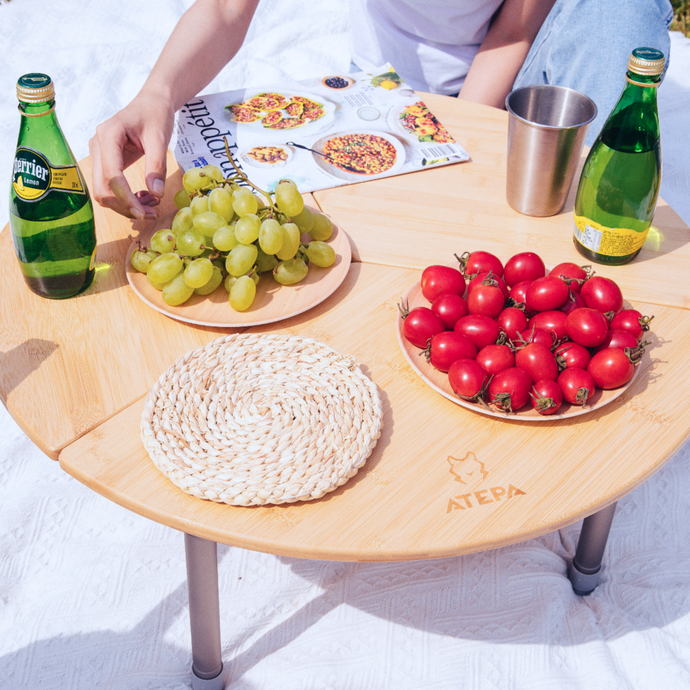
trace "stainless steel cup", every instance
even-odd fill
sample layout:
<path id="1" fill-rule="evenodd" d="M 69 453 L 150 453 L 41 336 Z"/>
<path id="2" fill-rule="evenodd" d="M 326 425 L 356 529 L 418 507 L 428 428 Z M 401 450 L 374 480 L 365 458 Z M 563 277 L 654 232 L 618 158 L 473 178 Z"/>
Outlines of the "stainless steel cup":
<path id="1" fill-rule="evenodd" d="M 521 213 L 532 216 L 549 216 L 558 213 L 563 207 L 571 186 L 588 127 L 597 114 L 597 107 L 590 98 L 575 90 L 559 86 L 545 85 L 521 87 L 510 93 L 506 99 L 506 107 L 510 115 L 509 122 L 507 173 L 507 201 L 512 208 Z"/>

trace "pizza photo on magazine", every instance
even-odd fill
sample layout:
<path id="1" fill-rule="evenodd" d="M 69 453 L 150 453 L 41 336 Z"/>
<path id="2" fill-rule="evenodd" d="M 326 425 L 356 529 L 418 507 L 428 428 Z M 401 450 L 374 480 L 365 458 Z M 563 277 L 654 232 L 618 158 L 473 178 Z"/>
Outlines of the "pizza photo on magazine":
<path id="1" fill-rule="evenodd" d="M 296 128 L 317 120 L 325 115 L 324 104 L 306 97 L 297 95 L 290 96 L 274 92 L 264 92 L 256 95 L 240 103 L 227 105 L 225 109 L 231 114 L 235 122 L 247 124 L 260 121 L 264 128 L 280 130 Z"/>

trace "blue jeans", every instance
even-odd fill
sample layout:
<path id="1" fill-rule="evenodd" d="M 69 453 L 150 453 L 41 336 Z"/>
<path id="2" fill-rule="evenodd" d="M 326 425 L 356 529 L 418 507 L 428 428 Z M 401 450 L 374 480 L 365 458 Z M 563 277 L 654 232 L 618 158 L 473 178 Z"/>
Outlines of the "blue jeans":
<path id="1" fill-rule="evenodd" d="M 589 96 L 597 104 L 598 113 L 588 130 L 586 144 L 591 145 L 617 101 L 624 86 L 627 62 L 632 50 L 638 47 L 650 47 L 659 49 L 665 54 L 668 66 L 670 47 L 668 28 L 674 14 L 669 0 L 558 0 L 541 28 L 514 83 L 514 88 L 537 84 L 553 84 L 573 88 Z"/>

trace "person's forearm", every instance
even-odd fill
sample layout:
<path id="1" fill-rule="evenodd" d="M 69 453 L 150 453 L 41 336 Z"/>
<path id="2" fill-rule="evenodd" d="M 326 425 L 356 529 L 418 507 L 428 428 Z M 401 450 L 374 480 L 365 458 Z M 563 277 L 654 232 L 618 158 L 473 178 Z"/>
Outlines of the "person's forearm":
<path id="1" fill-rule="evenodd" d="M 459 95 L 460 98 L 502 108 L 520 69 L 543 22 L 554 4 L 555 0 L 505 0 L 493 22 L 473 62 Z"/>
<path id="2" fill-rule="evenodd" d="M 495 48 L 478 53 L 473 62 L 470 70 L 459 94 L 459 98 L 472 101 L 499 108 L 504 108 L 505 99 L 512 89 L 512 85 L 529 50 L 529 45 L 518 43 Z"/>
<path id="3" fill-rule="evenodd" d="M 92 170 L 92 195 L 98 203 L 126 216 L 141 219 L 155 217 L 153 209 L 165 192 L 167 146 L 173 129 L 175 112 L 208 85 L 240 48 L 259 0 L 197 0 L 183 16 L 170 37 L 144 86 L 131 103 L 100 125 L 90 143 Z M 146 190 L 133 192 L 124 174 L 124 169 L 145 155 Z"/>
<path id="4" fill-rule="evenodd" d="M 187 12 L 183 15 L 166 44 L 140 94 L 153 95 L 164 98 L 170 103 L 175 111 L 209 84 L 212 80 L 234 56 L 241 46 L 259 0 L 197 0 Z"/>

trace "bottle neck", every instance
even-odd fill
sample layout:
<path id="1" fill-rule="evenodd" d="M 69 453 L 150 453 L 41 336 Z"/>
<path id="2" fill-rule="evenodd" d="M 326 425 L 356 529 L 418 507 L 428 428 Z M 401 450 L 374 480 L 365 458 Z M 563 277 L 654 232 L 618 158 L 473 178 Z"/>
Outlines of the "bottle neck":
<path id="1" fill-rule="evenodd" d="M 23 117 L 40 117 L 48 115 L 54 112 L 55 106 L 55 100 L 44 101 L 46 102 L 33 103 L 19 102 L 18 109 Z"/>
<path id="2" fill-rule="evenodd" d="M 644 88 L 657 88 L 661 80 L 661 75 L 641 75 L 631 71 L 626 72 L 626 80 L 628 84 Z"/>
<path id="3" fill-rule="evenodd" d="M 612 117 L 616 114 L 635 104 L 656 110 L 657 105 L 656 98 L 656 88 L 661 81 L 661 75 L 645 76 L 631 72 L 627 72 L 625 76 L 626 80 L 626 84 L 611 114 Z"/>
<path id="4" fill-rule="evenodd" d="M 47 157 L 51 164 L 61 166 L 77 164 L 63 135 L 55 110 L 55 99 L 47 101 L 34 103 L 20 102 L 18 108 L 21 115 L 17 147 L 27 147 L 40 152 Z"/>
<path id="5" fill-rule="evenodd" d="M 606 122 L 600 134 L 600 138 L 608 147 L 622 152 L 639 153 L 658 148 L 659 142 L 659 126 L 657 105 L 656 88 L 660 80 L 659 75 L 645 76 L 628 72 L 628 81 L 618 101 Z"/>

